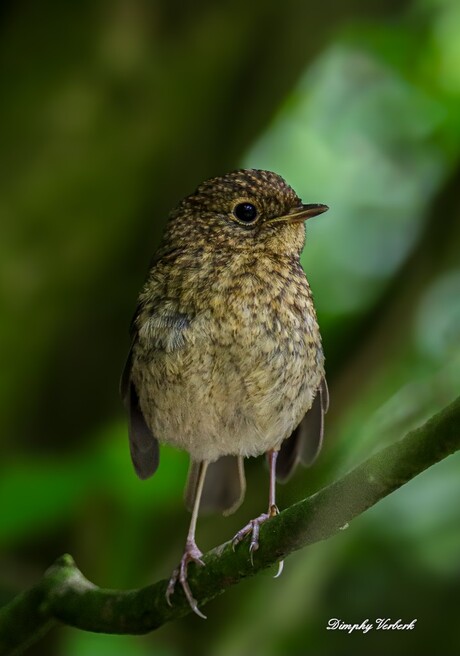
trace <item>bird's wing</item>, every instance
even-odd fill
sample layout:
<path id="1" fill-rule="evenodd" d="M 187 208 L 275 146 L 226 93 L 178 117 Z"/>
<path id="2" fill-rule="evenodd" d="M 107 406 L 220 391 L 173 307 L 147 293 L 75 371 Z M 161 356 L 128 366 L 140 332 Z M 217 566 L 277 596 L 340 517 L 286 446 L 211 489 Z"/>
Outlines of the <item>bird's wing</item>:
<path id="1" fill-rule="evenodd" d="M 148 427 L 140 407 L 138 395 L 131 377 L 132 358 L 132 354 L 134 343 L 134 338 L 122 373 L 120 384 L 120 390 L 123 401 L 128 413 L 128 430 L 131 458 L 136 472 L 140 479 L 145 479 L 153 475 L 157 469 L 159 464 L 159 446 L 158 441 L 153 435 Z"/>
<path id="2" fill-rule="evenodd" d="M 310 466 L 315 460 L 321 449 L 323 439 L 324 427 L 324 416 L 328 409 L 329 405 L 329 394 L 326 379 L 323 378 L 317 391 L 311 407 L 290 437 L 285 440 L 282 445 L 277 460 L 276 476 L 278 480 L 283 482 L 287 480 L 292 473 L 299 460 L 304 466 Z"/>
<path id="3" fill-rule="evenodd" d="M 208 464 L 205 481 L 200 504 L 200 510 L 207 512 L 221 511 L 226 515 L 233 513 L 241 504 L 244 498 L 246 487 L 243 458 L 239 456 L 229 456 L 222 457 L 215 462 Z M 186 506 L 190 511 L 193 507 L 198 479 L 199 463 L 191 461 L 185 493 Z"/>
<path id="4" fill-rule="evenodd" d="M 138 305 L 131 324 L 132 344 L 120 379 L 120 393 L 128 413 L 128 429 L 131 457 L 136 473 L 141 479 L 145 479 L 153 475 L 159 466 L 159 443 L 148 426 L 139 403 L 139 397 L 131 375 L 133 354 L 137 341 L 141 338 L 148 344 L 148 348 L 163 352 L 170 353 L 184 347 L 187 338 L 186 334 L 190 326 L 190 320 L 188 316 L 180 313 L 152 313 L 141 327 L 137 328 L 136 321 L 142 308 Z"/>

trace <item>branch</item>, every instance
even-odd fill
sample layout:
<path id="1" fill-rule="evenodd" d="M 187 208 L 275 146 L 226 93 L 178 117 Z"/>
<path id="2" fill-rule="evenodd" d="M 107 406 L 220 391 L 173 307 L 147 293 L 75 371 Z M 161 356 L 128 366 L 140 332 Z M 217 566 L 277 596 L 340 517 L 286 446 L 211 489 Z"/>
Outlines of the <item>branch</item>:
<path id="1" fill-rule="evenodd" d="M 460 398 L 434 416 L 425 424 L 371 457 L 340 479 L 310 497 L 295 504 L 262 526 L 260 535 L 261 545 L 254 558 L 254 567 L 250 562 L 247 544 L 240 545 L 234 553 L 228 542 L 208 552 L 204 558 L 207 567 L 190 570 L 190 584 L 201 606 L 241 580 L 275 564 L 278 560 L 299 549 L 315 542 L 329 538 L 354 518 L 423 471 L 460 448 Z M 18 596 L 0 610 L 0 654 L 18 654 L 44 634 L 56 621 L 85 630 L 117 634 L 140 634 L 154 630 L 166 622 L 179 618 L 191 612 L 180 589 L 173 595 L 174 607 L 170 609 L 165 600 L 167 581 L 163 580 L 139 590 L 123 591 L 101 589 L 86 580 L 76 566 L 71 556 L 65 555 L 52 566 L 37 585 Z"/>

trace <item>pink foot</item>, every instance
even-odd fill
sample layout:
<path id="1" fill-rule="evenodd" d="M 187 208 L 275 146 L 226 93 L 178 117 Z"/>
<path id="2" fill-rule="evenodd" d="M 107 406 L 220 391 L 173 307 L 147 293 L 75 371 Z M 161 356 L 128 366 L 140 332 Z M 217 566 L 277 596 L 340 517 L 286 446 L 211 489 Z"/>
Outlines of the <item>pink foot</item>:
<path id="1" fill-rule="evenodd" d="M 276 505 L 272 505 L 270 508 L 268 513 L 263 513 L 258 517 L 252 520 L 245 526 L 241 530 L 237 532 L 232 541 L 233 549 L 248 535 L 251 534 L 251 540 L 249 548 L 252 565 L 253 563 L 253 554 L 259 547 L 259 536 L 260 526 L 269 519 L 280 513 Z"/>
<path id="2" fill-rule="evenodd" d="M 169 606 L 172 606 L 171 597 L 175 590 L 176 583 L 179 581 L 191 608 L 200 618 L 207 619 L 206 617 L 198 608 L 197 602 L 193 596 L 187 580 L 187 570 L 189 562 L 193 562 L 200 566 L 205 566 L 202 557 L 202 553 L 198 548 L 194 541 L 187 541 L 184 552 L 179 565 L 172 574 L 166 592 L 166 599 Z"/>

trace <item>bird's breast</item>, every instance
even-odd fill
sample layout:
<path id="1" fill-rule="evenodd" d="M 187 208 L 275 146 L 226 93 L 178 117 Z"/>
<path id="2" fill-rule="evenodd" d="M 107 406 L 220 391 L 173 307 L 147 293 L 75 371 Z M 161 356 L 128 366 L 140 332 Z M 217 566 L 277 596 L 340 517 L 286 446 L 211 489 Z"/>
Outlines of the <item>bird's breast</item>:
<path id="1" fill-rule="evenodd" d="M 183 347 L 172 353 L 155 352 L 147 367 L 142 368 L 141 403 L 155 434 L 160 440 L 172 443 L 189 451 L 193 458 L 214 460 L 224 454 L 257 455 L 279 445 L 298 424 L 310 406 L 323 374 L 323 360 L 320 337 L 311 295 L 305 275 L 300 267 L 280 272 L 273 266 L 244 269 L 237 274 L 219 276 L 209 283 L 199 311 L 188 327 L 190 336 Z"/>

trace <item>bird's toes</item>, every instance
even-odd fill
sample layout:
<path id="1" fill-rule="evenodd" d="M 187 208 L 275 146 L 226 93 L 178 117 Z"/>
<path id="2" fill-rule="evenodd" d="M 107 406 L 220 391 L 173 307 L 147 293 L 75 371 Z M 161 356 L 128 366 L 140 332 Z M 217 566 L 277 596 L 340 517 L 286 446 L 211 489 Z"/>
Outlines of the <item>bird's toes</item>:
<path id="1" fill-rule="evenodd" d="M 172 607 L 171 596 L 173 595 L 175 588 L 175 586 L 179 577 L 179 568 L 176 568 L 173 572 L 168 583 L 167 589 L 165 594 L 167 603 L 170 607 Z"/>
<path id="2" fill-rule="evenodd" d="M 185 550 L 180 562 L 179 567 L 174 570 L 168 584 L 166 591 L 166 600 L 169 606 L 172 607 L 171 598 L 175 590 L 178 580 L 182 588 L 189 604 L 194 613 L 203 619 L 207 619 L 205 615 L 198 609 L 198 604 L 191 591 L 188 581 L 188 566 L 191 561 L 201 567 L 206 566 L 202 558 L 203 555 L 194 542 L 187 542 Z"/>
<path id="3" fill-rule="evenodd" d="M 253 554 L 259 547 L 259 536 L 260 526 L 272 516 L 272 508 L 275 508 L 279 512 L 276 506 L 272 506 L 269 513 L 263 513 L 258 517 L 252 520 L 239 531 L 235 535 L 232 540 L 232 544 L 233 550 L 247 535 L 251 535 L 251 539 L 249 548 L 251 561 L 253 565 Z"/>

